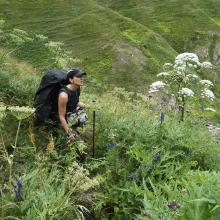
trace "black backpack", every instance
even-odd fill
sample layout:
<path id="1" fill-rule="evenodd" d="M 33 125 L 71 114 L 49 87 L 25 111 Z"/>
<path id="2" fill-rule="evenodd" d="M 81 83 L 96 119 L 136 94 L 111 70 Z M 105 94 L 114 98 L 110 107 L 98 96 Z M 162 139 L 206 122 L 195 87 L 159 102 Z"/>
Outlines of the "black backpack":
<path id="1" fill-rule="evenodd" d="M 36 107 L 35 114 L 35 124 L 38 125 L 48 121 L 57 110 L 59 90 L 64 86 L 67 84 L 66 79 L 67 75 L 67 71 L 54 69 L 53 70 L 49 70 L 42 78 L 40 85 L 35 95 L 35 109 Z"/>

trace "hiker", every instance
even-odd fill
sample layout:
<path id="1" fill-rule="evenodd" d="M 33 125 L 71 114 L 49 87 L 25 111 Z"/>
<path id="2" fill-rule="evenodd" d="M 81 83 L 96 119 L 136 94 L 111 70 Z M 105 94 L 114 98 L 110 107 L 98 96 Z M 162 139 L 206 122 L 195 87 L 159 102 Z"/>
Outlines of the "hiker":
<path id="1" fill-rule="evenodd" d="M 80 91 L 80 87 L 84 85 L 84 78 L 86 74 L 84 71 L 78 68 L 75 68 L 68 71 L 66 81 L 67 79 L 67 85 L 62 88 L 59 92 L 58 99 L 58 112 L 59 118 L 61 125 L 65 132 L 68 136 L 70 140 L 75 140 L 77 135 L 76 128 L 77 127 L 72 127 L 71 130 L 68 126 L 68 117 L 72 114 L 76 112 L 77 107 L 81 108 L 79 109 L 83 109 L 85 108 L 85 104 L 81 102 L 79 102 Z"/>

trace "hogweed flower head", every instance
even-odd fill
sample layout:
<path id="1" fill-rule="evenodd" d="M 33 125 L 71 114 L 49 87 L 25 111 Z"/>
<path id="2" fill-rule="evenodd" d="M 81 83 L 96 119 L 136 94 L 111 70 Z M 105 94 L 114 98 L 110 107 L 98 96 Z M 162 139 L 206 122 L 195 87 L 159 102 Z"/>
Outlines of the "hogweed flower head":
<path id="1" fill-rule="evenodd" d="M 183 96 L 186 97 L 188 96 L 189 97 L 194 95 L 194 93 L 191 89 L 187 88 L 182 88 L 178 93 Z"/>
<path id="2" fill-rule="evenodd" d="M 215 97 L 214 93 L 210 90 L 206 88 L 203 90 L 202 89 L 201 97 L 203 98 L 207 98 L 211 100 L 212 102 L 215 98 Z"/>
<path id="3" fill-rule="evenodd" d="M 9 109 L 14 117 L 15 116 L 18 120 L 22 120 L 27 118 L 32 114 L 35 112 L 35 108 L 32 108 L 24 106 L 21 107 L 17 106 L 12 106 L 8 107 L 8 111 Z"/>
<path id="4" fill-rule="evenodd" d="M 206 61 L 201 64 L 201 68 L 206 69 L 212 69 L 213 67 L 212 63 L 211 63 L 207 61 Z"/>
<path id="5" fill-rule="evenodd" d="M 164 88 L 166 84 L 164 82 L 160 81 L 157 81 L 155 82 L 150 85 L 149 94 L 152 93 L 158 92 L 160 89 Z"/>
<path id="6" fill-rule="evenodd" d="M 185 52 L 187 53 L 182 53 L 178 55 L 175 59 L 175 61 L 174 68 L 180 71 L 186 71 L 184 70 L 188 67 L 192 68 L 196 68 L 200 66 L 200 64 L 199 59 L 197 55 L 193 53 L 189 53 Z"/>
<path id="7" fill-rule="evenodd" d="M 200 84 L 206 86 L 204 87 L 209 87 L 213 86 L 213 83 L 209 80 L 200 80 Z"/>

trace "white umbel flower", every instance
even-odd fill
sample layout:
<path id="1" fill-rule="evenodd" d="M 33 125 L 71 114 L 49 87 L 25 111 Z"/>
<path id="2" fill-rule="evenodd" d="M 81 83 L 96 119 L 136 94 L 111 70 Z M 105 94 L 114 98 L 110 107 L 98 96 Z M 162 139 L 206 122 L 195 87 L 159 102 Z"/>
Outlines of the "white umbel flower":
<path id="1" fill-rule="evenodd" d="M 36 108 L 32 108 L 25 106 L 20 107 L 18 106 L 12 106 L 8 107 L 9 110 L 13 112 L 18 112 L 31 113 L 31 114 L 34 113 L 35 109 Z"/>
<path id="2" fill-rule="evenodd" d="M 203 90 L 202 91 L 202 95 L 201 93 L 202 98 L 207 98 L 211 100 L 212 101 L 213 101 L 215 97 L 214 93 L 210 90 L 206 88 Z"/>
<path id="3" fill-rule="evenodd" d="M 150 85 L 150 88 L 155 89 L 160 89 L 165 87 L 163 86 L 167 85 L 163 82 L 161 81 L 157 81 L 153 83 Z"/>
<path id="4" fill-rule="evenodd" d="M 191 89 L 187 88 L 183 88 L 177 93 L 181 94 L 181 95 L 186 97 L 187 95 L 189 97 L 194 95 L 194 93 Z"/>
<path id="5" fill-rule="evenodd" d="M 200 84 L 201 84 L 207 87 L 213 86 L 213 83 L 209 80 L 200 80 Z"/>
<path id="6" fill-rule="evenodd" d="M 27 118 L 35 112 L 35 109 L 33 108 L 31 108 L 27 106 L 21 106 L 23 107 L 15 106 L 12 106 L 8 107 L 8 111 L 9 109 L 13 115 L 19 120 L 22 120 Z"/>
<path id="7" fill-rule="evenodd" d="M 206 61 L 202 63 L 201 66 L 202 68 L 207 69 L 212 69 L 213 67 L 213 66 L 210 62 Z"/>
<path id="8" fill-rule="evenodd" d="M 179 71 L 183 71 L 187 68 L 186 67 L 196 68 L 201 65 L 200 64 L 199 59 L 197 55 L 193 53 L 186 53 L 188 52 L 180 54 L 176 57 L 175 61 L 174 68 L 178 70 Z"/>
<path id="9" fill-rule="evenodd" d="M 155 82 L 150 85 L 149 94 L 157 92 L 161 89 L 165 87 L 166 84 L 164 82 L 160 81 L 157 81 Z"/>

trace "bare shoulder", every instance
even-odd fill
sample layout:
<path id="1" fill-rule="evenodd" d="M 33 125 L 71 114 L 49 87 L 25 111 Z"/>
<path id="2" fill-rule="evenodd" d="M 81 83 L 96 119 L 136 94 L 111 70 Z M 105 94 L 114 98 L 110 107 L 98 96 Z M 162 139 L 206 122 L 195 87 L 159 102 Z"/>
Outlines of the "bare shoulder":
<path id="1" fill-rule="evenodd" d="M 68 99 L 68 96 L 66 92 L 60 92 L 59 94 L 59 98 L 64 99 Z"/>
<path id="2" fill-rule="evenodd" d="M 59 102 L 67 102 L 68 101 L 68 97 L 67 93 L 63 92 L 60 92 L 59 95 Z"/>

